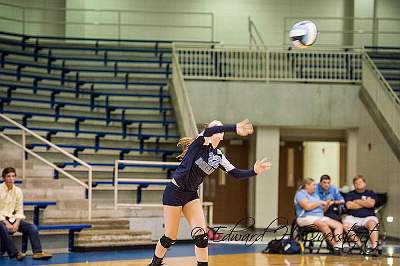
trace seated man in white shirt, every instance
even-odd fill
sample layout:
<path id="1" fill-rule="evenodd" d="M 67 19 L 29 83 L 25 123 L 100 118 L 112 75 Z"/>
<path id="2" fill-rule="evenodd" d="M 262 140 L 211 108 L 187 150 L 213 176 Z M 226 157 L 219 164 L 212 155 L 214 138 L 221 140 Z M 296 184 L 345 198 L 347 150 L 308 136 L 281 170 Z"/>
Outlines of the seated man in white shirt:
<path id="1" fill-rule="evenodd" d="M 52 255 L 44 252 L 42 250 L 38 232 L 36 226 L 23 220 L 25 219 L 23 208 L 23 195 L 22 190 L 14 185 L 16 177 L 16 170 L 11 167 L 3 169 L 2 176 L 4 182 L 0 186 L 0 238 L 1 236 L 2 249 L 6 251 L 10 258 L 14 258 L 18 260 L 23 260 L 26 255 L 18 251 L 14 242 L 12 236 L 17 231 L 27 235 L 31 242 L 33 254 L 33 259 L 48 259 L 52 257 Z"/>

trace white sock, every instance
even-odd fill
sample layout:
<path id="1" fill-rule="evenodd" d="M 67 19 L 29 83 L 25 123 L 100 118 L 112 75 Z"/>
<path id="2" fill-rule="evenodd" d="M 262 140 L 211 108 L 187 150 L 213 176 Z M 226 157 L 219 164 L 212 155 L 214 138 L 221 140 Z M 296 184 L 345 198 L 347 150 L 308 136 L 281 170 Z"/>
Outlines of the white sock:
<path id="1" fill-rule="evenodd" d="M 342 248 L 342 242 L 337 242 L 334 247 L 337 248 Z"/>

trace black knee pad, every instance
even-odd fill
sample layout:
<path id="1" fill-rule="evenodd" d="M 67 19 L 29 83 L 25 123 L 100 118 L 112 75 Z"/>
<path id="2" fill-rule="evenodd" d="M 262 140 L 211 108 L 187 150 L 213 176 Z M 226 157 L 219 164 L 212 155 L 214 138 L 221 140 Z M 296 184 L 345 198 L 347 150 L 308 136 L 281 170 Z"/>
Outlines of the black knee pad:
<path id="1" fill-rule="evenodd" d="M 195 245 L 200 248 L 206 248 L 208 245 L 208 234 L 206 233 L 198 235 L 196 235 L 194 237 Z"/>
<path id="2" fill-rule="evenodd" d="M 164 235 L 163 235 L 160 240 L 160 242 L 163 247 L 168 249 L 169 248 L 174 244 L 175 244 L 176 240 L 170 239 L 172 238 L 167 237 Z"/>

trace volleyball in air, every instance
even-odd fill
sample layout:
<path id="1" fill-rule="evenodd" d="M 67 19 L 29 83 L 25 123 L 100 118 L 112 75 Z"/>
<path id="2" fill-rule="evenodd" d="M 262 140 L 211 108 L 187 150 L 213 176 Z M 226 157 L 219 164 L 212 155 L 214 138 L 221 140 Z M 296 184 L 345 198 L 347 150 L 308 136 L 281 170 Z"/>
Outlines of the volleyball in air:
<path id="1" fill-rule="evenodd" d="M 290 31 L 290 38 L 294 47 L 299 48 L 306 48 L 314 44 L 318 36 L 318 31 L 316 25 L 311 21 L 302 21 L 295 24 L 294 24 Z"/>

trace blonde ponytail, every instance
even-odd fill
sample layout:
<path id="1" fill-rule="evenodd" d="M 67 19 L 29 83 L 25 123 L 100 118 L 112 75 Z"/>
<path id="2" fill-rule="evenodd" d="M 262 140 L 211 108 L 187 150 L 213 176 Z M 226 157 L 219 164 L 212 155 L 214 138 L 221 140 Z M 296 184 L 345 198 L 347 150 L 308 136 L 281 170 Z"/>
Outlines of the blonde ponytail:
<path id="1" fill-rule="evenodd" d="M 186 154 L 188 150 L 189 146 L 194 140 L 194 138 L 188 137 L 183 137 L 178 141 L 177 146 L 179 148 L 182 150 L 181 154 L 176 157 L 178 160 L 182 160 L 183 158 Z"/>
<path id="2" fill-rule="evenodd" d="M 182 150 L 181 154 L 176 157 L 178 160 L 182 160 L 183 158 L 186 154 L 190 145 L 195 139 L 196 138 L 188 137 L 183 137 L 178 141 L 177 146 L 179 148 Z M 203 125 L 204 129 L 209 127 L 216 126 L 220 126 L 224 125 L 219 121 L 217 120 L 213 120 L 212 122 Z"/>

